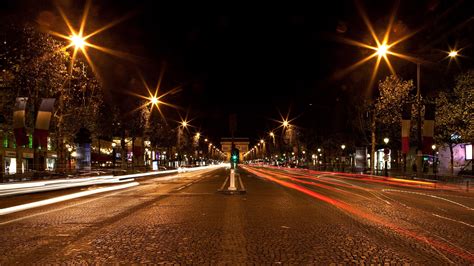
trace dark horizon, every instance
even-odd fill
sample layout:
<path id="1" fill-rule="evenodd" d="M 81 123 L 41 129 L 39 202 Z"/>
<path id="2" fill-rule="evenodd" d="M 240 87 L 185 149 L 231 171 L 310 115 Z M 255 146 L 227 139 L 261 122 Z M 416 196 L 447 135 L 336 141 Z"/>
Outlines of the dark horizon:
<path id="1" fill-rule="evenodd" d="M 236 113 L 238 122 L 236 135 L 254 140 L 267 134 L 270 129 L 278 127 L 279 113 L 285 116 L 290 112 L 290 118 L 299 117 L 293 123 L 304 128 L 313 128 L 325 135 L 352 130 L 347 123 L 353 113 L 348 106 L 356 104 L 358 99 L 369 98 L 376 93 L 377 81 L 383 79 L 389 72 L 383 63 L 372 90 L 367 91 L 368 80 L 373 66 L 370 62 L 341 78 L 334 78 L 333 73 L 348 67 L 364 56 L 365 50 L 337 41 L 341 37 L 365 42 L 371 38 L 354 1 L 332 1 L 323 9 L 314 11 L 312 15 L 280 15 L 256 12 L 240 15 L 209 15 L 199 12 L 181 12 L 182 8 L 164 7 L 158 2 L 145 0 L 136 2 L 118 1 L 93 1 L 90 18 L 91 28 L 96 28 L 121 17 L 131 15 L 126 20 L 103 32 L 95 41 L 106 47 L 131 54 L 132 58 L 124 59 L 93 52 L 108 99 L 119 105 L 127 106 L 128 91 L 145 94 L 145 90 L 139 79 L 140 73 L 151 87 L 157 82 L 159 74 L 164 70 L 163 83 L 164 91 L 180 85 L 182 90 L 166 100 L 179 106 L 178 110 L 163 106 L 163 112 L 172 123 L 187 114 L 193 125 L 207 135 L 214 138 L 230 136 L 228 128 L 228 116 Z M 468 1 L 449 3 L 438 1 L 420 1 L 416 3 L 401 1 L 396 16 L 395 23 L 400 31 L 411 32 L 419 31 L 397 48 L 403 51 L 447 51 L 449 46 L 464 45 L 471 38 L 472 26 L 469 20 L 473 4 Z M 20 19 L 32 23 L 37 22 L 45 11 L 54 14 L 57 24 L 62 24 L 53 2 L 45 1 L 8 1 L 4 14 L 28 14 Z M 362 0 L 360 4 L 378 32 L 385 28 L 396 1 L 383 3 Z M 462 52 L 460 70 L 454 64 L 450 66 L 449 78 L 445 78 L 441 84 L 452 84 L 453 74 L 472 66 L 472 49 L 469 45 Z M 399 75 L 406 79 L 416 79 L 415 64 L 394 59 L 393 64 Z M 85 2 L 58 1 L 66 13 L 77 19 L 81 14 Z M 430 75 L 430 65 L 423 69 L 422 90 L 427 93 L 440 83 L 436 75 Z M 418 10 L 417 16 L 413 16 L 413 10 Z M 438 64 L 440 58 L 432 59 Z"/>

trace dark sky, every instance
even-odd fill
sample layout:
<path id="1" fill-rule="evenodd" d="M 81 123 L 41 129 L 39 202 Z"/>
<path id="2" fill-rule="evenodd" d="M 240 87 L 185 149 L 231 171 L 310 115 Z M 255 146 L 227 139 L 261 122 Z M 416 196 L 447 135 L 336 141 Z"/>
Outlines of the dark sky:
<path id="1" fill-rule="evenodd" d="M 286 5 L 276 6 L 251 6 L 241 3 L 225 7 L 207 6 L 168 5 L 161 1 L 93 1 L 89 23 L 94 28 L 128 14 L 135 15 L 94 38 L 91 42 L 134 55 L 132 61 L 93 52 L 110 99 L 121 103 L 128 96 L 125 91 L 130 90 L 145 93 L 136 81 L 139 71 L 150 84 L 155 84 L 161 70 L 165 69 L 163 85 L 165 91 L 180 84 L 183 90 L 165 100 L 179 105 L 182 109 L 162 108 L 167 117 L 176 118 L 178 112 L 194 119 L 191 123 L 199 127 L 204 134 L 216 138 L 228 136 L 228 114 L 237 113 L 239 136 L 256 138 L 279 125 L 270 119 L 280 119 L 279 112 L 286 115 L 291 108 L 290 118 L 299 116 L 293 123 L 303 127 L 317 127 L 327 134 L 347 130 L 345 121 L 351 117 L 349 105 L 353 103 L 354 96 L 365 90 L 372 66 L 372 62 L 342 78 L 334 79 L 332 75 L 366 55 L 368 51 L 336 41 L 339 36 L 365 42 L 371 40 L 354 1 L 326 1 L 323 6 L 315 2 L 311 5 L 298 7 L 293 13 L 301 15 L 288 14 L 292 7 Z M 419 32 L 399 46 L 404 51 L 421 51 L 446 50 L 457 42 L 465 47 L 467 42 L 472 41 L 474 8 L 473 1 L 401 1 L 395 21 L 399 32 Z M 395 1 L 360 1 L 377 31 L 385 29 Z M 51 1 L 10 1 L 5 11 L 28 15 L 32 20 L 45 10 L 58 14 Z M 80 16 L 84 1 L 57 1 L 74 20 Z M 394 67 L 406 78 L 415 78 L 414 64 L 394 61 Z M 470 59 L 465 57 L 463 68 L 472 63 Z M 467 47 L 463 52 L 472 55 L 472 47 Z M 388 72 L 383 66 L 378 79 Z M 466 41 L 466 32 L 471 34 Z"/>

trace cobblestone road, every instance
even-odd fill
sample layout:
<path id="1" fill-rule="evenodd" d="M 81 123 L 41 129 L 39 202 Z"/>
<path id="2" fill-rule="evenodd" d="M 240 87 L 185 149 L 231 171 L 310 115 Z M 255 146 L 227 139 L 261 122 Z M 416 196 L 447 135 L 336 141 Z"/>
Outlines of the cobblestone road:
<path id="1" fill-rule="evenodd" d="M 228 173 L 225 169 L 182 174 L 182 178 L 164 182 L 153 179 L 142 181 L 140 186 L 127 189 L 69 201 L 0 217 L 0 264 L 57 264 L 61 263 L 78 264 L 117 264 L 318 264 L 401 264 L 405 263 L 424 264 L 473 264 L 473 211 L 463 207 L 474 208 L 471 194 L 449 194 L 444 197 L 463 206 L 417 194 L 406 193 L 424 191 L 385 185 L 338 179 L 341 185 L 307 179 L 330 187 L 315 187 L 309 184 L 300 184 L 305 188 L 334 200 L 343 201 L 355 211 L 320 200 L 261 176 L 240 170 L 242 179 L 247 189 L 247 195 L 225 195 L 217 192 Z M 296 185 L 298 183 L 284 176 L 299 177 L 296 173 L 271 170 L 264 173 Z M 451 252 L 441 249 L 433 240 L 452 248 Z M 384 223 L 385 219 L 399 227 L 393 228 Z M 380 189 L 404 190 L 384 192 Z M 432 213 L 438 214 L 446 218 L 434 217 Z M 420 233 L 414 237 L 410 232 Z M 456 221 L 445 220 L 454 217 Z M 264 171 L 256 168 L 251 171 Z M 319 176 L 322 180 L 331 179 Z"/>

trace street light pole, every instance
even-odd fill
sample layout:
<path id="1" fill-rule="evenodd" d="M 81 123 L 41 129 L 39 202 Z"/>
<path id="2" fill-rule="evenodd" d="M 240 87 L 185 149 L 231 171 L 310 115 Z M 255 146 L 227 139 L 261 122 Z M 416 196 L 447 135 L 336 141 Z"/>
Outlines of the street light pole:
<path id="1" fill-rule="evenodd" d="M 112 155 L 113 168 L 113 172 L 115 171 L 116 163 L 116 143 L 114 142 L 112 142 L 112 153 L 113 157 Z"/>
<path id="2" fill-rule="evenodd" d="M 389 152 L 388 146 L 389 140 L 389 138 L 384 138 L 384 140 L 383 140 L 386 146 L 384 150 L 385 169 L 385 176 L 388 177 L 388 168 Z"/>
<path id="3" fill-rule="evenodd" d="M 417 61 L 417 93 L 416 97 L 417 111 L 417 147 L 416 162 L 416 166 L 417 178 L 422 178 L 422 172 L 423 174 L 422 167 L 422 137 L 421 116 L 421 89 L 420 85 L 421 67 L 421 63 Z"/>
<path id="4" fill-rule="evenodd" d="M 344 151 L 346 147 L 343 143 L 341 146 L 342 152 L 341 160 L 342 172 L 344 172 L 344 166 L 345 156 Z"/>
<path id="5" fill-rule="evenodd" d="M 435 180 L 436 179 L 437 171 L 437 163 L 436 148 L 437 148 L 435 144 L 432 145 L 433 155 L 433 172 L 435 176 Z"/>

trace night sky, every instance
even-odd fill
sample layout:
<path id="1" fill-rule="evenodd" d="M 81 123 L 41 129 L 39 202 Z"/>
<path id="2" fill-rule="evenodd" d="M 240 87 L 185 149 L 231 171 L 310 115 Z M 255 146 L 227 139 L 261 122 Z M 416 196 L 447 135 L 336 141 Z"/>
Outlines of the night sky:
<path id="1" fill-rule="evenodd" d="M 290 118 L 299 117 L 293 123 L 304 128 L 311 127 L 316 128 L 324 134 L 347 131 L 347 120 L 351 118 L 349 105 L 353 105 L 357 95 L 367 94 L 368 77 L 373 66 L 373 61 L 341 78 L 334 78 L 334 74 L 368 55 L 369 51 L 337 41 L 342 37 L 365 42 L 372 42 L 354 1 L 327 1 L 324 5 L 316 4 L 298 7 L 294 15 L 287 14 L 290 8 L 285 5 L 269 7 L 246 6 L 242 3 L 224 8 L 213 6 L 166 5 L 159 1 L 111 1 L 92 1 L 91 15 L 88 24 L 91 29 L 99 27 L 123 16 L 130 15 L 128 19 L 94 38 L 92 42 L 133 55 L 124 59 L 96 52 L 91 53 L 99 69 L 109 100 L 125 105 L 129 89 L 145 95 L 145 91 L 138 81 L 138 72 L 152 85 L 156 84 L 160 71 L 164 70 L 163 87 L 164 92 L 176 86 L 182 86 L 182 91 L 164 99 L 169 102 L 180 106 L 179 110 L 164 107 L 163 111 L 171 122 L 188 113 L 193 125 L 197 126 L 205 135 L 217 138 L 229 136 L 228 117 L 232 112 L 238 115 L 237 135 L 254 139 L 264 135 L 269 130 L 279 125 L 270 119 L 280 119 L 279 111 L 285 115 L 291 110 Z M 419 30 L 415 35 L 398 46 L 399 50 L 428 53 L 435 51 L 448 50 L 448 45 L 462 47 L 473 40 L 473 1 L 431 1 L 401 1 L 395 19 L 394 36 Z M 42 12 L 49 11 L 58 16 L 53 27 L 64 27 L 52 1 L 8 1 L 2 13 L 20 15 L 35 22 Z M 376 31 L 382 32 L 386 26 L 395 1 L 361 1 L 360 5 L 365 9 Z M 84 5 L 83 1 L 58 1 L 73 21 L 80 17 Z M 405 78 L 415 78 L 415 65 L 394 59 L 394 68 Z M 462 58 L 461 70 L 472 66 L 472 47 L 466 47 L 462 52 L 471 58 Z M 388 74 L 386 67 L 381 67 L 377 80 Z M 429 90 L 430 79 L 421 84 L 424 90 Z"/>

